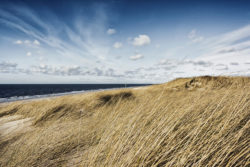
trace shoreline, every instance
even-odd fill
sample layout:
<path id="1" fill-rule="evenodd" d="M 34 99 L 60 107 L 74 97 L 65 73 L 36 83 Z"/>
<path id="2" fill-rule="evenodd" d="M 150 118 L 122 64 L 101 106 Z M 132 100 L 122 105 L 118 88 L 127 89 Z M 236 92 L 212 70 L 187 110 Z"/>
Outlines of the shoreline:
<path id="1" fill-rule="evenodd" d="M 0 105 L 12 103 L 12 102 L 27 101 L 41 100 L 54 98 L 59 97 L 70 95 L 75 95 L 80 94 L 93 92 L 97 92 L 109 90 L 123 89 L 130 88 L 139 88 L 144 86 L 135 86 L 133 87 L 126 87 L 114 88 L 100 89 L 90 90 L 76 91 L 60 93 L 50 94 L 39 95 L 25 96 L 14 97 L 4 98 L 0 98 Z M 2 100 L 3 99 L 5 100 Z"/>
<path id="2" fill-rule="evenodd" d="M 41 100 L 54 98 L 59 97 L 70 95 L 80 94 L 84 93 L 95 92 L 107 90 L 119 89 L 121 88 L 114 88 L 112 89 L 101 89 L 91 90 L 79 91 L 67 92 L 61 93 L 49 94 L 41 95 L 25 96 L 20 96 L 15 98 L 11 97 L 9 98 L 5 98 L 8 100 L 4 101 L 1 101 L 1 97 L 0 100 L 0 105 L 2 104 L 6 104 L 14 102 L 23 101 L 28 101 Z M 25 98 L 26 97 L 28 98 Z"/>
<path id="3" fill-rule="evenodd" d="M 234 165 L 239 166 L 245 166 L 248 159 L 247 148 L 249 136 L 247 132 L 249 125 L 247 121 L 249 116 L 250 78 L 236 77 L 206 77 L 185 78 L 174 80 L 168 83 L 150 86 L 127 88 L 118 88 L 114 90 L 98 90 L 81 94 L 49 97 L 42 99 L 35 99 L 18 102 L 0 104 L 0 166 L 100 166 L 104 164 L 108 166 L 151 166 L 158 163 L 170 162 L 162 165 L 192 166 L 194 162 L 201 166 L 208 166 L 216 163 L 220 166 Z M 220 155 L 228 152 L 235 152 L 225 157 Z M 206 159 L 212 155 L 212 159 Z M 184 156 L 186 158 L 179 163 Z"/>

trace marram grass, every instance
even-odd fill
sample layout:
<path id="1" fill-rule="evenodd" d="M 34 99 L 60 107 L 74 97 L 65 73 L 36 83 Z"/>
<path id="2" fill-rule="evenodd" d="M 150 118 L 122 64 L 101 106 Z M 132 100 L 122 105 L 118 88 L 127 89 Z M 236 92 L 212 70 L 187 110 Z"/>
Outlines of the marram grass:
<path id="1" fill-rule="evenodd" d="M 176 167 L 193 166 L 197 167 L 212 166 L 227 167 L 232 166 L 250 166 L 250 77 L 217 77 L 203 76 L 205 77 L 181 78 L 164 84 L 135 88 L 131 88 L 88 93 L 76 95 L 71 95 L 49 99 L 16 102 L 0 105 L 0 166 L 6 167 L 11 166 L 21 167 L 36 166 L 57 166 L 116 167 L 133 167 L 137 166 L 144 167 L 151 166 L 158 167 L 163 166 Z"/>

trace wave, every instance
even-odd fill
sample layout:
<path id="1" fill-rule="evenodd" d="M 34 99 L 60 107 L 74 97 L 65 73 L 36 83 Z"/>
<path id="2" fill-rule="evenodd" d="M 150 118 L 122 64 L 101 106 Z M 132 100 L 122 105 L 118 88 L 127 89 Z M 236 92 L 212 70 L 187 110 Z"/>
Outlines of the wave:
<path id="1" fill-rule="evenodd" d="M 6 98 L 0 98 L 0 103 L 12 102 L 16 101 L 29 100 L 38 99 L 54 97 L 62 96 L 66 95 L 77 94 L 89 92 L 99 91 L 108 90 L 110 89 L 94 89 L 96 90 L 91 90 L 75 91 L 59 93 L 47 94 L 39 95 L 23 96 L 14 96 Z M 114 88 L 112 89 L 116 89 L 118 88 Z"/>

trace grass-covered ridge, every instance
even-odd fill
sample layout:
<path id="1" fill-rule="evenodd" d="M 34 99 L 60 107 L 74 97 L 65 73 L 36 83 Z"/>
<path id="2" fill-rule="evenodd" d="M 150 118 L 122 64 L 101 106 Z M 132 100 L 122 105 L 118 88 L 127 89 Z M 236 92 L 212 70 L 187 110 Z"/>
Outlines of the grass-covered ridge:
<path id="1" fill-rule="evenodd" d="M 23 101 L 0 105 L 0 166 L 112 166 L 116 167 L 139 166 L 248 166 L 250 162 L 250 120 L 250 77 L 217 77 L 203 76 L 205 77 L 185 78 L 177 79 L 169 83 L 138 88 L 132 88 L 89 93 L 78 95 L 71 95 L 50 99 L 30 101 Z"/>

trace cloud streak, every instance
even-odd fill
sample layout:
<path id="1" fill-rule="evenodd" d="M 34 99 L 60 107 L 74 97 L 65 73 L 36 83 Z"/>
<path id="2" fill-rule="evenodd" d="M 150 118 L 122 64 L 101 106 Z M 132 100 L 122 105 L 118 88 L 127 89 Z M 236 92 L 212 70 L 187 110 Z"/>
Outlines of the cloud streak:
<path id="1" fill-rule="evenodd" d="M 0 73 L 15 73 L 16 72 L 17 64 L 17 63 L 6 62 L 4 61 L 2 62 L 0 62 Z"/>
<path id="2" fill-rule="evenodd" d="M 0 25 L 6 27 L 12 32 L 19 32 L 12 36 L 6 37 L 11 38 L 10 43 L 14 48 L 22 51 L 15 57 L 20 59 L 15 63 L 8 63 L 8 56 L 1 57 L 0 69 L 0 73 L 16 73 L 32 75 L 38 74 L 64 77 L 65 76 L 85 76 L 106 77 L 136 79 L 143 81 L 147 80 L 156 80 L 160 83 L 175 77 L 182 77 L 200 75 L 237 74 L 242 74 L 246 75 L 249 68 L 249 63 L 244 61 L 249 60 L 250 50 L 250 25 L 245 26 L 233 31 L 213 37 L 208 37 L 202 34 L 202 30 L 194 29 L 187 34 L 187 30 L 185 30 L 183 41 L 177 41 L 175 46 L 171 39 L 167 42 L 163 39 L 155 39 L 160 35 L 155 35 L 153 31 L 148 35 L 146 31 L 137 30 L 133 32 L 126 33 L 125 29 L 109 28 L 116 24 L 110 24 L 106 9 L 101 4 L 89 9 L 92 16 L 90 20 L 85 14 L 76 10 L 74 16 L 72 13 L 72 19 L 65 21 L 57 15 L 49 11 L 46 13 L 46 17 L 40 17 L 41 14 L 26 6 L 14 6 L 11 10 L 0 8 Z M 169 38 L 169 34 L 162 32 L 162 38 Z M 122 42 L 130 36 L 135 37 L 129 39 L 128 43 Z M 170 50 L 179 50 L 176 53 Z M 178 47 L 184 43 L 186 46 Z M 20 54 L 25 55 L 20 58 Z M 13 60 L 13 56 L 9 60 Z"/>
<path id="3" fill-rule="evenodd" d="M 200 37 L 197 33 L 197 30 L 195 29 L 194 29 L 188 34 L 188 38 L 194 43 L 200 42 L 205 38 L 201 36 Z"/>
<path id="4" fill-rule="evenodd" d="M 77 59 L 84 62 L 91 64 L 88 58 L 93 58 L 99 59 L 100 56 L 104 56 L 108 54 L 108 47 L 104 44 L 99 41 L 104 41 L 94 36 L 105 31 L 105 22 L 100 15 L 105 15 L 105 12 L 96 12 L 96 16 L 97 20 L 87 23 L 82 21 L 82 18 L 75 21 L 73 29 L 66 24 L 60 21 L 57 17 L 52 14 L 51 13 L 50 17 L 55 19 L 53 20 L 54 24 L 50 24 L 42 19 L 38 17 L 36 13 L 30 9 L 26 7 L 12 9 L 23 13 L 21 14 L 26 17 L 30 17 L 33 25 L 29 24 L 26 20 L 22 19 L 22 17 L 18 17 L 7 11 L 0 9 L 0 23 L 4 24 L 4 25 L 17 30 L 25 34 L 30 38 L 35 40 L 32 42 L 29 40 L 18 40 L 14 43 L 19 44 L 24 44 L 28 45 L 39 46 L 41 42 L 45 44 L 44 49 L 51 49 L 55 50 L 60 54 L 65 57 L 71 58 L 76 60 Z M 108 32 L 114 33 L 115 29 Z M 99 8 L 97 9 L 101 11 L 105 9 Z M 64 37 L 62 38 L 61 34 L 64 34 Z M 96 8 L 92 11 L 97 10 Z"/>

